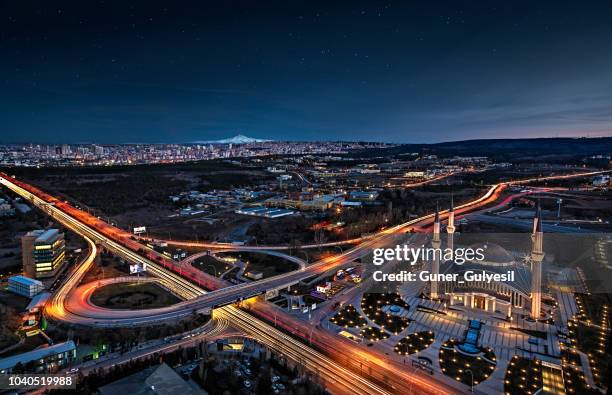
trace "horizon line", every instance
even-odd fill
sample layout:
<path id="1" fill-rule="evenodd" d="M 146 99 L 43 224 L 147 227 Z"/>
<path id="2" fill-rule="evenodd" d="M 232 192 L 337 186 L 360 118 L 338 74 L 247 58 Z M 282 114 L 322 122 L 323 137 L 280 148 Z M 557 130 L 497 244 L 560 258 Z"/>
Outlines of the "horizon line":
<path id="1" fill-rule="evenodd" d="M 360 143 L 377 144 L 402 145 L 433 145 L 459 142 L 478 141 L 523 140 L 562 139 L 599 139 L 612 138 L 612 134 L 608 135 L 556 136 L 526 137 L 505 137 L 483 138 L 472 138 L 461 140 L 447 140 L 436 142 L 395 142 L 367 140 L 287 140 L 257 139 L 262 141 L 247 143 L 233 143 L 237 145 L 272 143 Z M 217 141 L 232 139 L 231 137 L 217 140 L 203 141 L 179 142 L 128 142 L 104 143 L 92 141 L 74 142 L 36 142 L 32 141 L 26 142 L 6 142 L 0 141 L 0 145 L 97 145 L 186 145 L 209 144 L 227 145 L 232 143 L 222 142 Z"/>

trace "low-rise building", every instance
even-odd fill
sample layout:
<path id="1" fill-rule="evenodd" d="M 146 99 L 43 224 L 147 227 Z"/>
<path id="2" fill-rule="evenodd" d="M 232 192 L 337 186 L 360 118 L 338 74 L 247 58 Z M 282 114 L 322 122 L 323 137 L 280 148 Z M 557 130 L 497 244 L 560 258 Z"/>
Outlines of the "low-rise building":
<path id="1" fill-rule="evenodd" d="M 599 175 L 595 177 L 594 177 L 592 181 L 593 186 L 597 186 L 601 187 L 610 185 L 610 176 L 608 175 Z"/>
<path id="2" fill-rule="evenodd" d="M 30 298 L 34 297 L 34 296 L 44 290 L 44 286 L 42 282 L 20 275 L 9 277 L 8 282 L 8 290 L 16 294 Z"/>
<path id="3" fill-rule="evenodd" d="M 242 208 L 234 211 L 235 213 L 240 214 L 260 217 L 269 218 L 273 219 L 294 214 L 294 211 L 283 209 L 273 208 L 269 208 L 261 206 L 254 207 Z"/>
<path id="4" fill-rule="evenodd" d="M 316 291 L 320 293 L 326 293 L 331 290 L 331 282 L 324 282 L 326 283 L 316 285 Z"/>
<path id="5" fill-rule="evenodd" d="M 246 277 L 253 280 L 258 280 L 263 278 L 263 273 L 259 271 L 250 271 L 245 273 L 245 277 Z"/>
<path id="6" fill-rule="evenodd" d="M 0 217 L 9 217 L 15 215 L 15 209 L 5 200 L 6 199 L 0 198 Z"/>
<path id="7" fill-rule="evenodd" d="M 406 173 L 405 171 L 404 177 L 411 178 L 421 178 L 425 177 L 425 171 L 407 171 Z"/>
<path id="8" fill-rule="evenodd" d="M 294 200 L 279 198 L 271 198 L 264 202 L 265 205 L 271 207 L 281 207 L 289 209 L 295 209 L 303 211 L 323 211 L 329 209 L 332 205 L 332 203 L 327 201 L 321 200 Z"/>
<path id="9" fill-rule="evenodd" d="M 44 308 L 44 306 L 49 299 L 51 295 L 51 293 L 45 291 L 37 294 L 33 297 L 28 305 L 25 310 L 28 312 L 33 313 L 40 311 Z"/>
<path id="10" fill-rule="evenodd" d="M 16 366 L 20 365 L 23 371 L 30 373 L 36 373 L 55 372 L 68 366 L 76 357 L 76 347 L 73 341 L 70 340 L 66 342 L 59 343 L 46 347 L 0 359 L 0 374 L 7 374 L 13 372 Z"/>
<path id="11" fill-rule="evenodd" d="M 349 194 L 350 199 L 355 200 L 376 200 L 378 196 L 378 192 L 376 191 L 351 191 Z"/>

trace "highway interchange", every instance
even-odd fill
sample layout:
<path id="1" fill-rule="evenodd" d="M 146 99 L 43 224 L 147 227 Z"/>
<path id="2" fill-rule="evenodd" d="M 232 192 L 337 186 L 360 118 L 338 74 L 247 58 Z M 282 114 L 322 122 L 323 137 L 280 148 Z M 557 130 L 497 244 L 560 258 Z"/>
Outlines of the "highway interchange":
<path id="1" fill-rule="evenodd" d="M 329 387 L 339 392 L 356 393 L 456 393 L 457 389 L 386 360 L 375 352 L 350 342 L 320 328 L 313 328 L 291 316 L 292 321 L 284 321 L 284 330 L 303 340 L 299 340 L 253 316 L 257 316 L 270 320 L 274 307 L 267 303 L 246 299 L 289 286 L 309 277 L 337 269 L 367 255 L 371 249 L 392 244 L 398 236 L 413 229 L 426 227 L 434 219 L 432 214 L 384 230 L 339 255 L 316 262 L 300 270 L 254 282 L 228 286 L 221 280 L 196 272 L 184 273 L 182 267 L 166 261 L 121 231 L 34 188 L 0 173 L 0 183 L 40 208 L 67 227 L 85 238 L 89 247 L 89 254 L 66 278 L 46 307 L 46 313 L 53 318 L 77 324 L 104 327 L 144 325 L 191 315 L 195 311 L 206 311 L 213 308 L 213 318 L 228 321 L 234 327 L 320 375 Z M 92 265 L 100 246 L 131 262 L 149 265 L 149 272 L 186 300 L 166 308 L 134 311 L 123 311 L 95 308 L 89 303 L 77 303 L 78 308 L 67 309 L 67 300 L 75 297 L 74 291 Z M 482 197 L 455 208 L 457 214 L 467 213 L 491 204 L 498 200 L 503 190 L 510 185 L 536 181 L 532 179 L 493 185 Z M 578 174 L 547 177 L 553 179 L 595 175 L 600 171 Z M 242 309 L 231 304 L 242 300 L 246 300 Z M 269 247 L 261 246 L 262 249 L 282 249 L 277 246 Z M 305 338 L 314 348 L 303 343 Z M 207 293 L 204 287 L 213 291 Z"/>

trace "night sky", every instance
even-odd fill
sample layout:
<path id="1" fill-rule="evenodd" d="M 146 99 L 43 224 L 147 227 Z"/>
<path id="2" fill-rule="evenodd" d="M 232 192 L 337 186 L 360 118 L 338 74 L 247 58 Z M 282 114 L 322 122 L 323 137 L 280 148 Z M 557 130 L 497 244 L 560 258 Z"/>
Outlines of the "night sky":
<path id="1" fill-rule="evenodd" d="M 42 1 L 3 1 L 0 10 L 0 142 L 89 142 L 112 143 L 145 142 L 185 142 L 223 138 L 238 134 L 278 140 L 359 140 L 400 142 L 433 142 L 477 138 L 612 135 L 612 2 L 467 1 L 434 2 L 306 2 L 220 1 L 214 2 L 97 1 L 62 2 Z"/>

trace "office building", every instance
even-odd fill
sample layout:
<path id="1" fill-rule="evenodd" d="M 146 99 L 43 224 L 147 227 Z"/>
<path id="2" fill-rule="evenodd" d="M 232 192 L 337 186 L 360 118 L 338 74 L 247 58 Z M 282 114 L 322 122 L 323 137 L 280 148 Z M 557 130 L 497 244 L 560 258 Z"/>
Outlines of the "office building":
<path id="1" fill-rule="evenodd" d="M 50 229 L 46 230 L 36 230 L 28 233 L 22 237 L 22 251 L 24 271 L 27 276 L 33 278 L 42 278 L 51 277 L 55 275 L 63 263 L 65 255 L 65 245 L 64 234 L 57 229 Z"/>

